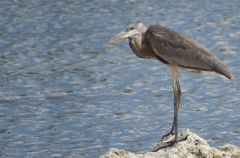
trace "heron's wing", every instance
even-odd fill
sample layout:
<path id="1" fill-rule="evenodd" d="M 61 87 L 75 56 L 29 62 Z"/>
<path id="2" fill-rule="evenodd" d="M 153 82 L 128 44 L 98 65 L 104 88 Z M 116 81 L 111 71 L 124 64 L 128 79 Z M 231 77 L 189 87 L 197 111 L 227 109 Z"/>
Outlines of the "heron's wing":
<path id="1" fill-rule="evenodd" d="M 157 25 L 151 25 L 147 30 L 146 35 L 146 39 L 150 45 L 153 51 L 157 58 L 163 59 L 169 63 L 185 68 L 200 70 L 207 71 L 214 71 L 227 77 L 231 79 L 231 73 L 227 66 L 221 61 L 214 56 L 207 48 L 186 36 L 167 28 Z"/>
<path id="2" fill-rule="evenodd" d="M 212 67 L 212 63 L 206 62 L 201 58 L 211 58 L 215 56 L 208 50 L 200 44 L 183 35 L 165 27 L 156 25 L 153 25 L 148 28 L 146 35 L 146 37 L 152 48 L 154 53 L 157 57 L 160 57 L 172 64 L 174 64 L 186 67 L 199 68 L 210 70 Z"/>

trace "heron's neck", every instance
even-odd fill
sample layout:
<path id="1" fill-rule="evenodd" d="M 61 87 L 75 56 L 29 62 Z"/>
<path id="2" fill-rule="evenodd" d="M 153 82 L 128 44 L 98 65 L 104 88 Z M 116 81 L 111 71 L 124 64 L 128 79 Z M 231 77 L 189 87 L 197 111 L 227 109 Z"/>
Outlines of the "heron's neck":
<path id="1" fill-rule="evenodd" d="M 143 28 L 138 32 L 141 32 L 141 34 L 136 34 L 130 37 L 129 38 L 129 44 L 132 50 L 135 55 L 141 58 L 154 59 L 156 59 L 156 57 L 153 53 L 151 49 L 148 44 L 147 44 L 145 40 L 145 36 L 147 29 L 145 26 L 144 28 Z"/>
<path id="2" fill-rule="evenodd" d="M 136 48 L 139 49 L 141 48 L 144 38 L 145 40 L 145 35 L 147 28 L 146 27 L 142 27 L 140 31 L 139 29 L 140 34 L 136 34 L 131 36 L 130 38 L 129 36 L 129 42 L 130 42 L 135 45 Z"/>

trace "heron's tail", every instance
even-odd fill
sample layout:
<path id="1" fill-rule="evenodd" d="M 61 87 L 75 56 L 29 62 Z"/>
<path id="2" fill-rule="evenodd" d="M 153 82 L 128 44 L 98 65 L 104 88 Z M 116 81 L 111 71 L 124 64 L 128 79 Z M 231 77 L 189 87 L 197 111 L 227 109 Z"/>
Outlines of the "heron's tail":
<path id="1" fill-rule="evenodd" d="M 234 77 L 230 70 L 224 62 L 216 58 L 215 57 L 214 68 L 213 66 L 214 71 L 215 71 L 220 74 L 224 76 L 229 79 L 232 79 Z"/>

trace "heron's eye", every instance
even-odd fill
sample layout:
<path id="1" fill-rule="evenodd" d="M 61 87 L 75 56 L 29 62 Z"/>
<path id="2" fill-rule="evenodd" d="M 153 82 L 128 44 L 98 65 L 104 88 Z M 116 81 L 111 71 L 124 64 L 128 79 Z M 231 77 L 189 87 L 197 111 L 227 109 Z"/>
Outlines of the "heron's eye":
<path id="1" fill-rule="evenodd" d="M 129 28 L 126 29 L 127 33 L 128 32 L 132 30 L 136 29 L 134 25 L 133 27 Z"/>

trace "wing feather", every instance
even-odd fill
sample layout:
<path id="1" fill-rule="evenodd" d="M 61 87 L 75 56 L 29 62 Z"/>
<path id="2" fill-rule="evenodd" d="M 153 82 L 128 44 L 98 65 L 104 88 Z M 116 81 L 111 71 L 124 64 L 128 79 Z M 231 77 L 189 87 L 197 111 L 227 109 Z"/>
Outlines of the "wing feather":
<path id="1" fill-rule="evenodd" d="M 153 51 L 157 58 L 161 58 L 168 62 L 169 64 L 173 64 L 183 68 L 199 70 L 200 71 L 213 71 L 225 76 L 229 79 L 233 77 L 228 67 L 206 48 L 202 45 L 186 36 L 165 27 L 158 25 L 151 25 L 147 30 L 146 34 L 146 38 L 150 44 Z"/>

